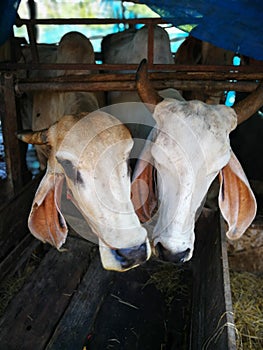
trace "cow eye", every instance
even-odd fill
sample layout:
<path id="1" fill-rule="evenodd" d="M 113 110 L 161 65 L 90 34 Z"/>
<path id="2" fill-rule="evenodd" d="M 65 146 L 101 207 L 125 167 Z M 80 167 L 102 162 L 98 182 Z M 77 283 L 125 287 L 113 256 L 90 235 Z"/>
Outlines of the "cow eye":
<path id="1" fill-rule="evenodd" d="M 75 181 L 77 176 L 77 172 L 76 169 L 71 161 L 66 159 L 61 159 L 57 157 L 57 161 L 60 163 L 63 168 L 65 172 L 67 177 L 74 181 Z"/>
<path id="2" fill-rule="evenodd" d="M 71 179 L 74 183 L 74 184 L 78 183 L 79 184 L 83 184 L 84 182 L 79 170 L 78 170 L 70 160 L 66 159 L 62 159 L 58 157 L 56 157 L 57 161 L 60 163 L 64 170 L 67 177 Z"/>
<path id="3" fill-rule="evenodd" d="M 84 184 L 84 182 L 82 177 L 80 173 L 81 172 L 77 170 L 76 178 L 76 182 L 79 184 Z"/>

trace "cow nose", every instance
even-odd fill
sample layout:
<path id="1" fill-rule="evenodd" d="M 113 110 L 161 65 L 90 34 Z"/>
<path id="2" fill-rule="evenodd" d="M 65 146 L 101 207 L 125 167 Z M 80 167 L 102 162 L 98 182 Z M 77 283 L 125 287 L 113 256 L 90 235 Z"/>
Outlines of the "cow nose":
<path id="1" fill-rule="evenodd" d="M 175 254 L 170 252 L 170 251 L 163 247 L 163 245 L 159 242 L 156 246 L 159 258 L 165 261 L 167 261 L 175 263 L 184 263 L 187 258 L 190 251 L 190 249 L 189 248 L 182 252 L 177 253 Z"/>
<path id="2" fill-rule="evenodd" d="M 141 244 L 141 245 L 129 248 L 116 249 L 112 249 L 112 252 L 117 260 L 120 262 L 122 267 L 125 268 L 129 268 L 135 265 L 141 264 L 147 260 L 147 248 L 146 243 Z"/>

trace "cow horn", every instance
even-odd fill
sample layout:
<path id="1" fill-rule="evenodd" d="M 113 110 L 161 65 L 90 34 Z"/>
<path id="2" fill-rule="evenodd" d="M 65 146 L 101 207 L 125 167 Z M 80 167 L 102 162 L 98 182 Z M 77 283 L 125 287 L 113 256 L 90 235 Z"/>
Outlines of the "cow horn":
<path id="1" fill-rule="evenodd" d="M 254 114 L 262 107 L 263 103 L 263 82 L 261 82 L 253 92 L 249 94 L 246 98 L 241 101 L 240 101 L 235 105 L 233 107 L 237 115 L 237 120 L 238 124 L 242 123 Z"/>
<path id="2" fill-rule="evenodd" d="M 34 131 L 28 131 L 18 132 L 17 134 L 17 138 L 22 141 L 26 143 L 40 145 L 46 144 L 48 141 L 47 135 L 48 129 L 43 129 L 43 130 L 32 132 Z"/>
<path id="3" fill-rule="evenodd" d="M 143 102 L 147 104 L 151 112 L 155 111 L 153 106 L 155 106 L 163 100 L 163 99 L 157 92 L 151 84 L 148 75 L 148 68 L 147 61 L 148 60 L 144 59 L 140 62 L 136 75 L 136 85 L 138 93 L 142 101 Z"/>

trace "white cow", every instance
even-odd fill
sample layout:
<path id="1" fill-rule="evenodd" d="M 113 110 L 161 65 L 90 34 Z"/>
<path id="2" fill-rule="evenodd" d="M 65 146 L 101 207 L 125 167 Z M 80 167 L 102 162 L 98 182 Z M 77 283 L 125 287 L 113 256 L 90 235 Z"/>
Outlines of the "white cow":
<path id="1" fill-rule="evenodd" d="M 134 29 L 128 29 L 124 31 L 112 34 L 110 34 L 103 38 L 101 46 L 102 55 L 103 59 L 103 63 L 110 64 L 139 64 L 141 60 L 148 56 L 148 26 L 144 26 L 138 30 Z M 156 25 L 154 28 L 154 46 L 153 63 L 158 64 L 173 64 L 174 62 L 170 46 L 170 42 L 168 34 L 162 27 Z M 108 93 L 108 105 L 125 102 L 138 102 L 141 100 L 136 92 L 115 91 Z"/>
<path id="2" fill-rule="evenodd" d="M 48 127 L 58 120 L 63 116 L 67 114 L 75 114 L 81 112 L 91 112 L 99 108 L 99 104 L 96 95 L 90 92 L 70 92 L 38 91 L 33 94 L 32 128 L 33 131 L 40 130 Z M 90 40 L 82 34 L 77 32 L 69 32 L 62 37 L 58 46 L 56 54 L 52 56 L 57 63 L 88 63 L 93 64 L 95 61 L 95 54 Z M 89 71 L 80 71 L 72 70 L 70 71 L 55 71 L 54 74 L 62 76 L 69 75 L 78 75 L 89 74 Z M 43 147 L 36 147 L 42 170 L 46 165 L 46 154 L 43 153 Z"/>
<path id="3" fill-rule="evenodd" d="M 151 114 L 140 101 L 140 97 L 136 91 L 114 91 L 108 93 L 107 103 L 112 114 L 118 117 L 121 121 L 127 125 L 135 141 L 134 147 L 131 154 L 131 158 L 137 158 L 141 148 L 141 140 L 145 140 L 150 130 L 155 124 Z M 139 29 L 130 29 L 120 32 L 108 35 L 103 39 L 101 48 L 103 59 L 103 63 L 112 64 L 139 64 L 142 59 L 148 56 L 148 27 L 145 26 Z M 174 62 L 171 50 L 169 37 L 165 29 L 156 25 L 154 28 L 154 46 L 153 63 L 158 64 L 173 64 Z M 160 92 L 161 96 L 170 96 L 175 90 L 171 89 L 167 89 Z M 144 126 L 139 122 L 143 120 Z"/>
<path id="4" fill-rule="evenodd" d="M 112 63 L 127 64 L 125 63 L 135 64 L 139 63 L 144 58 L 148 56 L 148 26 L 144 26 L 139 29 L 129 29 L 120 32 L 107 35 L 103 40 L 101 46 L 103 57 L 103 62 L 111 64 Z M 170 42 L 168 34 L 162 27 L 155 25 L 154 28 L 154 50 L 153 63 L 158 64 L 173 64 L 174 62 L 170 46 Z"/>
<path id="5" fill-rule="evenodd" d="M 65 116 L 47 129 L 41 131 L 19 134 L 18 137 L 24 142 L 41 145 L 46 148 L 48 156 L 47 170 L 39 186 L 34 199 L 28 222 L 31 233 L 43 242 L 47 242 L 59 249 L 66 239 L 67 235 L 67 225 L 61 210 L 61 199 L 63 183 L 66 179 L 67 191 L 67 196 L 76 206 L 88 224 L 92 231 L 98 238 L 101 260 L 104 268 L 119 271 L 124 271 L 144 262 L 149 258 L 151 251 L 146 231 L 141 225 L 133 207 L 130 197 L 130 179 L 127 162 L 133 143 L 131 136 L 127 128 L 114 117 L 102 111 L 96 111 L 89 114 L 82 114 L 77 116 L 69 115 Z M 90 239 L 89 229 L 86 224 L 86 233 L 81 232 L 85 238 Z"/>
<path id="6" fill-rule="evenodd" d="M 105 268 L 119 271 L 123 271 L 142 263 L 150 257 L 150 250 L 146 230 L 142 228 L 133 208 L 130 198 L 130 180 L 127 162 L 128 155 L 133 143 L 128 130 L 116 119 L 109 114 L 98 110 L 99 105 L 95 94 L 87 92 L 65 92 L 39 91 L 34 93 L 33 108 L 33 129 L 36 133 L 19 136 L 23 141 L 37 145 L 42 161 L 42 169 L 48 159 L 46 173 L 36 193 L 29 219 L 29 226 L 31 233 L 44 242 L 48 242 L 58 248 L 64 243 L 67 235 L 67 226 L 60 207 L 63 179 L 67 181 L 68 196 L 78 209 L 91 229 L 98 239 L 102 263 Z M 63 63 L 94 63 L 94 53 L 91 43 L 83 34 L 72 32 L 63 36 L 59 44 L 56 57 L 56 62 Z M 90 231 L 86 223 L 86 229 L 80 233 L 86 238 L 90 240 Z M 63 74 L 86 74 L 90 72 L 72 70 Z M 68 211 L 64 215 L 67 220 Z"/>
<path id="7" fill-rule="evenodd" d="M 133 201 L 136 211 L 142 222 L 149 221 L 157 209 L 156 224 L 153 231 L 153 243 L 162 259 L 177 262 L 185 262 L 191 258 L 194 250 L 194 226 L 197 212 L 213 180 L 219 172 L 220 183 L 219 204 L 222 213 L 229 225 L 227 236 L 231 239 L 236 239 L 240 237 L 253 220 L 256 213 L 256 201 L 240 164 L 230 148 L 229 133 L 237 126 L 237 117 L 239 122 L 251 115 L 263 104 L 262 91 L 262 86 L 240 105 L 232 109 L 223 105 L 209 105 L 199 101 L 186 101 L 171 99 L 162 99 L 151 86 L 147 76 L 147 67 L 145 59 L 138 70 L 137 87 L 143 102 L 148 103 L 156 123 L 156 127 L 151 133 L 135 169 L 132 186 Z M 153 169 L 157 170 L 156 178 Z"/>

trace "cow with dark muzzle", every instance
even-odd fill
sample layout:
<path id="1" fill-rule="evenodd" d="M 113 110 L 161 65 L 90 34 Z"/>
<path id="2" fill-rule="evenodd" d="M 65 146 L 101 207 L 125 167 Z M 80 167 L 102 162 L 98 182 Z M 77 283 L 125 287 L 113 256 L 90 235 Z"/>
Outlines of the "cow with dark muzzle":
<path id="1" fill-rule="evenodd" d="M 89 227 L 97 238 L 102 262 L 105 269 L 120 271 L 125 271 L 144 262 L 150 257 L 151 251 L 146 231 L 141 225 L 133 207 L 130 197 L 130 179 L 128 165 L 128 159 L 130 151 L 133 145 L 133 141 L 127 128 L 113 116 L 99 110 L 89 114 L 67 115 L 48 128 L 41 131 L 19 133 L 18 138 L 25 142 L 40 145 L 48 160 L 46 172 L 35 195 L 28 221 L 29 229 L 34 236 L 43 242 L 47 242 L 59 249 L 65 241 L 68 233 L 67 224 L 61 209 L 61 199 L 63 183 L 66 182 L 67 196 L 79 210 L 86 222 L 86 233 L 81 233 L 85 238 L 90 239 Z"/>
<path id="2" fill-rule="evenodd" d="M 229 133 L 241 122 L 253 114 L 263 103 L 263 88 L 260 84 L 256 91 L 234 108 L 230 108 L 224 105 L 209 105 L 199 101 L 186 101 L 161 98 L 151 85 L 147 75 L 147 62 L 143 59 L 137 73 L 137 89 L 142 100 L 152 112 L 157 125 L 150 134 L 136 166 L 132 183 L 132 198 L 137 214 L 142 222 L 156 221 L 151 238 L 158 254 L 161 259 L 176 262 L 185 262 L 192 258 L 195 236 L 194 232 L 195 222 L 208 190 L 212 182 L 219 173 L 220 184 L 219 204 L 222 214 L 229 226 L 227 236 L 231 239 L 238 239 L 254 219 L 256 212 L 256 203 L 255 198 L 240 164 L 231 149 L 229 138 Z"/>

